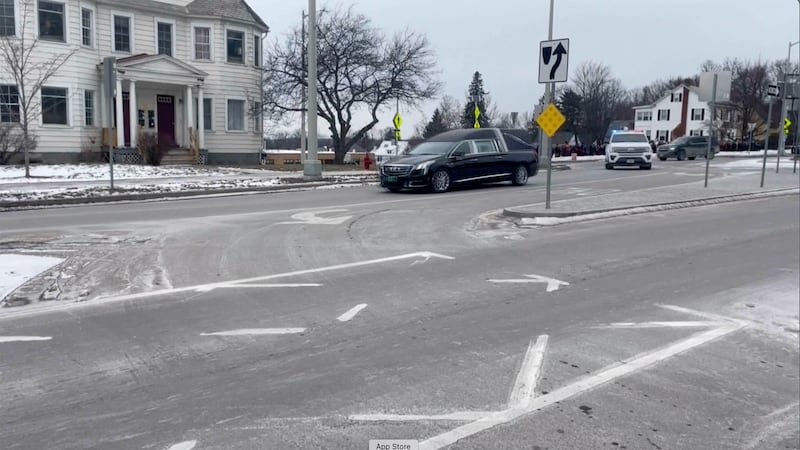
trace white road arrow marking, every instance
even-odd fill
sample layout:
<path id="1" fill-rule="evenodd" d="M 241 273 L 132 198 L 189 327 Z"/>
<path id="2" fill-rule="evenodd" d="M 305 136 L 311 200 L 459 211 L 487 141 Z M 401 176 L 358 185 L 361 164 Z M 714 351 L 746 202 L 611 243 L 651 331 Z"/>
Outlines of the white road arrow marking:
<path id="1" fill-rule="evenodd" d="M 305 332 L 306 328 L 266 328 L 262 329 L 239 329 L 226 331 L 206 333 L 201 333 L 201 336 L 237 336 L 260 335 L 274 335 L 297 334 Z"/>
<path id="2" fill-rule="evenodd" d="M 36 336 L 0 336 L 0 343 L 17 342 L 22 342 L 43 341 L 47 341 L 52 339 L 52 337 Z"/>
<path id="3" fill-rule="evenodd" d="M 396 421 L 447 420 L 468 422 L 450 431 L 439 434 L 421 442 L 419 448 L 423 450 L 437 450 L 451 445 L 463 439 L 534 413 L 539 410 L 558 403 L 608 383 L 615 379 L 627 376 L 675 356 L 739 330 L 746 326 L 745 321 L 670 305 L 659 305 L 663 308 L 707 318 L 714 322 L 676 322 L 682 324 L 692 324 L 703 323 L 712 325 L 711 329 L 696 333 L 688 337 L 657 349 L 642 353 L 633 357 L 607 366 L 592 374 L 538 397 L 534 395 L 535 384 L 541 365 L 543 351 L 547 341 L 547 336 L 540 336 L 538 340 L 530 345 L 510 398 L 508 407 L 502 411 L 492 412 L 458 412 L 441 415 L 403 415 L 381 414 L 351 415 L 349 419 L 355 421 Z M 644 322 L 648 325 L 670 323 L 668 322 Z"/>
<path id="4" fill-rule="evenodd" d="M 351 320 L 361 311 L 369 305 L 366 304 L 359 304 L 337 318 L 338 321 L 343 322 L 347 322 Z"/>
<path id="5" fill-rule="evenodd" d="M 329 210 L 326 210 L 307 212 L 298 213 L 291 216 L 294 221 L 281 222 L 278 224 L 297 224 L 320 225 L 340 225 L 350 220 L 354 216 L 324 217 L 319 217 L 320 214 L 331 214 L 347 212 L 349 210 L 343 209 L 333 209 Z"/>
<path id="6" fill-rule="evenodd" d="M 569 286 L 568 282 L 563 281 L 548 277 L 537 275 L 525 275 L 526 279 L 492 279 L 486 280 L 492 283 L 496 283 L 503 284 L 501 283 L 513 284 L 536 283 L 547 283 L 547 292 L 557 291 L 562 286 Z"/>

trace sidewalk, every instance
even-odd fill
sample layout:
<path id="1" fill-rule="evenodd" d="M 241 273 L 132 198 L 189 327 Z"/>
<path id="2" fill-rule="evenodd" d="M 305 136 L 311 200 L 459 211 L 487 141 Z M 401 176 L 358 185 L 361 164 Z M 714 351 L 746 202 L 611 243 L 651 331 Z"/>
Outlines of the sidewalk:
<path id="1" fill-rule="evenodd" d="M 502 215 L 520 220 L 519 225 L 550 225 L 672 209 L 783 195 L 797 195 L 800 191 L 800 177 L 789 170 L 779 174 L 767 173 L 765 188 L 759 188 L 760 174 L 751 173 L 710 179 L 708 188 L 704 188 L 704 181 L 698 181 L 666 187 L 658 187 L 591 197 L 584 197 L 552 202 L 551 209 L 546 209 L 543 203 L 506 208 Z"/>

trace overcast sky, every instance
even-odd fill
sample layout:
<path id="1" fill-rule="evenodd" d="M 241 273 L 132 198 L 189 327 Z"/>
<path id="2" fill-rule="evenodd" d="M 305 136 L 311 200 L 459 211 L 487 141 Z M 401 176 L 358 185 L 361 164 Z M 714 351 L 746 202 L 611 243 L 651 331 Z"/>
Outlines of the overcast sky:
<path id="1" fill-rule="evenodd" d="M 789 42 L 799 40 L 798 0 L 769 0 L 757 2 L 750 0 L 555 0 L 554 38 L 570 38 L 570 70 L 586 59 L 605 62 L 627 88 L 645 85 L 655 79 L 695 73 L 705 59 L 722 60 L 727 56 L 756 59 L 786 58 Z M 475 70 L 482 72 L 486 89 L 501 112 L 530 111 L 544 90 L 538 82 L 538 42 L 547 38 L 549 0 L 317 0 L 317 8 L 341 8 L 353 5 L 389 34 L 406 27 L 427 35 L 439 61 L 440 79 L 444 82 L 443 92 L 464 101 L 466 89 Z M 302 10 L 308 7 L 307 0 L 247 0 L 271 28 L 269 39 L 282 39 L 289 30 L 300 24 Z M 410 137 L 415 125 L 431 114 L 438 101 L 433 101 L 416 111 L 402 111 L 404 118 L 403 137 Z M 376 128 L 390 127 L 394 110 L 381 114 L 381 122 Z M 792 61 L 798 61 L 798 45 L 792 49 Z"/>

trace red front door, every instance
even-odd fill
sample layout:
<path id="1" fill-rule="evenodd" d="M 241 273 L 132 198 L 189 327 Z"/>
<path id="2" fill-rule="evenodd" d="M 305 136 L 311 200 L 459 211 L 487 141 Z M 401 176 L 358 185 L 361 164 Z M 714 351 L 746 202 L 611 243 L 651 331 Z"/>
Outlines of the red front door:
<path id="1" fill-rule="evenodd" d="M 157 117 L 158 143 L 170 147 L 177 147 L 177 143 L 175 137 L 175 105 L 173 96 L 157 95 Z"/>

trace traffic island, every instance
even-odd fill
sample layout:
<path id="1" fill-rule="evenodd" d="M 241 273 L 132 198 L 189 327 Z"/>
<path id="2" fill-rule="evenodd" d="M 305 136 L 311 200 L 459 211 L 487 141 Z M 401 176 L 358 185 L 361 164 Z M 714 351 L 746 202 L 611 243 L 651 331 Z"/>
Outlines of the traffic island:
<path id="1" fill-rule="evenodd" d="M 546 209 L 544 203 L 505 208 L 502 215 L 513 219 L 520 226 L 549 226 L 652 212 L 765 198 L 800 194 L 800 186 L 796 176 L 774 177 L 770 189 L 760 189 L 752 177 L 733 176 L 712 180 L 712 188 L 703 188 L 703 182 L 695 182 L 679 185 L 562 200 L 552 202 L 550 209 Z"/>

